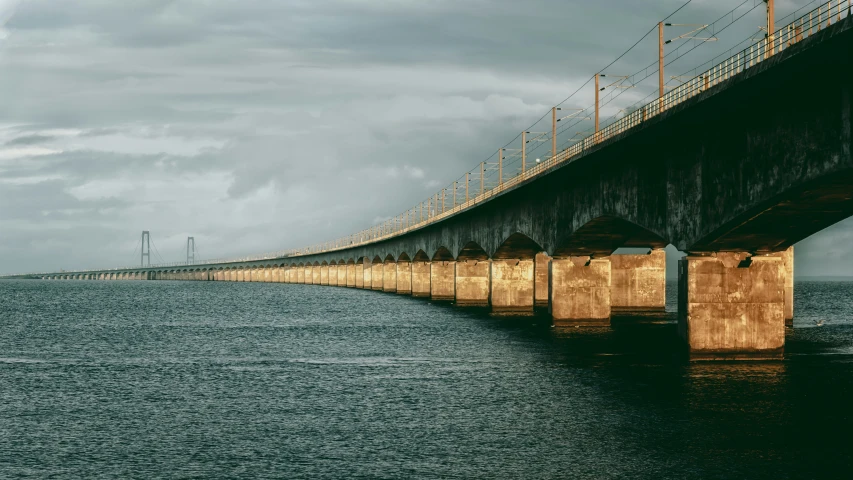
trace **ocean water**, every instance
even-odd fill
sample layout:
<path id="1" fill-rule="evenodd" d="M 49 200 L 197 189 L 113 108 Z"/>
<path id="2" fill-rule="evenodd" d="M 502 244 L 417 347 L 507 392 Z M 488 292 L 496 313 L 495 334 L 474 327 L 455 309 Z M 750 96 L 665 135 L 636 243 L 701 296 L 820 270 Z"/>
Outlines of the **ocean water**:
<path id="1" fill-rule="evenodd" d="M 784 362 L 691 364 L 681 362 L 673 312 L 661 318 L 619 318 L 607 329 L 552 329 L 547 318 L 494 318 L 485 313 L 398 295 L 351 289 L 300 285 L 178 282 L 79 282 L 1 281 L 0 298 L 0 478 L 692 478 L 850 478 L 853 451 L 853 283 L 797 283 L 795 292 L 796 328 L 788 333 Z M 675 285 L 669 284 L 670 311 L 675 307 Z"/>

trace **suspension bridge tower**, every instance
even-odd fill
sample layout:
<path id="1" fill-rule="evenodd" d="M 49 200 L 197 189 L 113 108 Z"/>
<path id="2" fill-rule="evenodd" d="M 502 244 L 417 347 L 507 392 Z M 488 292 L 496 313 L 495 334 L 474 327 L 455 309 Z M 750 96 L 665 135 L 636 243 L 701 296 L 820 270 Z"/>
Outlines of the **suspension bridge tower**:
<path id="1" fill-rule="evenodd" d="M 141 259 L 140 259 L 142 267 L 146 266 L 146 258 L 147 260 L 147 265 L 150 266 L 150 231 L 142 231 L 141 244 Z"/>

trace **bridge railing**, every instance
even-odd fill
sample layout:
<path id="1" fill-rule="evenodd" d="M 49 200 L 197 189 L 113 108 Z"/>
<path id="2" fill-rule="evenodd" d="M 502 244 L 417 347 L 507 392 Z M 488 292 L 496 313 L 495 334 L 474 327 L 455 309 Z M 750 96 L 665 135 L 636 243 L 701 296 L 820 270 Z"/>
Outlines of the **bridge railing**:
<path id="1" fill-rule="evenodd" d="M 664 95 L 615 120 L 556 154 L 535 163 L 528 168 L 523 162 L 517 173 L 505 179 L 501 158 L 498 163 L 482 163 L 475 169 L 466 173 L 464 182 L 465 200 L 459 200 L 461 181 L 455 182 L 426 200 L 381 224 L 335 240 L 299 249 L 289 249 L 258 255 L 227 259 L 220 259 L 191 264 L 180 262 L 152 265 L 141 268 L 191 268 L 214 264 L 266 261 L 348 249 L 389 239 L 424 227 L 482 203 L 523 182 L 541 175 L 560 165 L 581 158 L 594 146 L 615 137 L 696 96 L 740 73 L 784 51 L 801 41 L 850 15 L 851 0 L 829 0 L 748 47 L 734 54 L 706 70 L 696 74 Z M 134 270 L 140 266 L 97 270 L 83 270 L 62 272 L 69 274 L 98 271 Z M 448 200 L 447 191 L 452 191 L 452 199 Z M 473 196 L 471 186 L 472 178 L 474 182 Z"/>

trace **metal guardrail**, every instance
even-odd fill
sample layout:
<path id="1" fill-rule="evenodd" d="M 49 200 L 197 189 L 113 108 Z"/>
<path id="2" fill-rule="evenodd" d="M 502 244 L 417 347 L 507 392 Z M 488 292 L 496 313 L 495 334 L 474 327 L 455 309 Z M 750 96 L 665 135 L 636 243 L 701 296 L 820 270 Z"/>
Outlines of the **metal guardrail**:
<path id="1" fill-rule="evenodd" d="M 530 169 L 523 165 L 520 173 L 503 180 L 503 165 L 498 165 L 499 179 L 494 186 L 485 186 L 486 163 L 482 163 L 477 171 L 466 172 L 465 200 L 457 203 L 458 183 L 453 184 L 452 206 L 446 209 L 448 186 L 425 201 L 384 223 L 335 240 L 299 249 L 290 249 L 239 258 L 210 260 L 196 263 L 176 262 L 155 265 L 69 271 L 19 274 L 26 275 L 70 274 L 178 267 L 201 267 L 218 264 L 268 261 L 343 250 L 387 240 L 422 228 L 480 204 L 523 182 L 541 175 L 559 165 L 579 159 L 594 146 L 623 133 L 750 68 L 784 51 L 793 45 L 850 15 L 851 0 L 829 0 L 763 39 L 740 51 L 638 109 L 616 120 L 554 155 L 534 164 Z M 479 174 L 479 194 L 470 197 L 471 173 Z"/>

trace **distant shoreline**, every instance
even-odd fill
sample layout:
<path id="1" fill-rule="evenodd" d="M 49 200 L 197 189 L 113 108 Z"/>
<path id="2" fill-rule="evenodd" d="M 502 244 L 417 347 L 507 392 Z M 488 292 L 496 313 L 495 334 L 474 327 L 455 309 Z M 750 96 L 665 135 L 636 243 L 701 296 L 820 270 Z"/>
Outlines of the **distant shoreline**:
<path id="1" fill-rule="evenodd" d="M 836 282 L 853 282 L 853 276 L 795 276 L 795 281 L 807 281 L 805 282 L 813 281 Z"/>
<path id="2" fill-rule="evenodd" d="M 853 276 L 795 276 L 795 282 L 853 282 Z M 677 278 L 671 277 L 667 277 L 667 282 L 677 282 Z"/>

